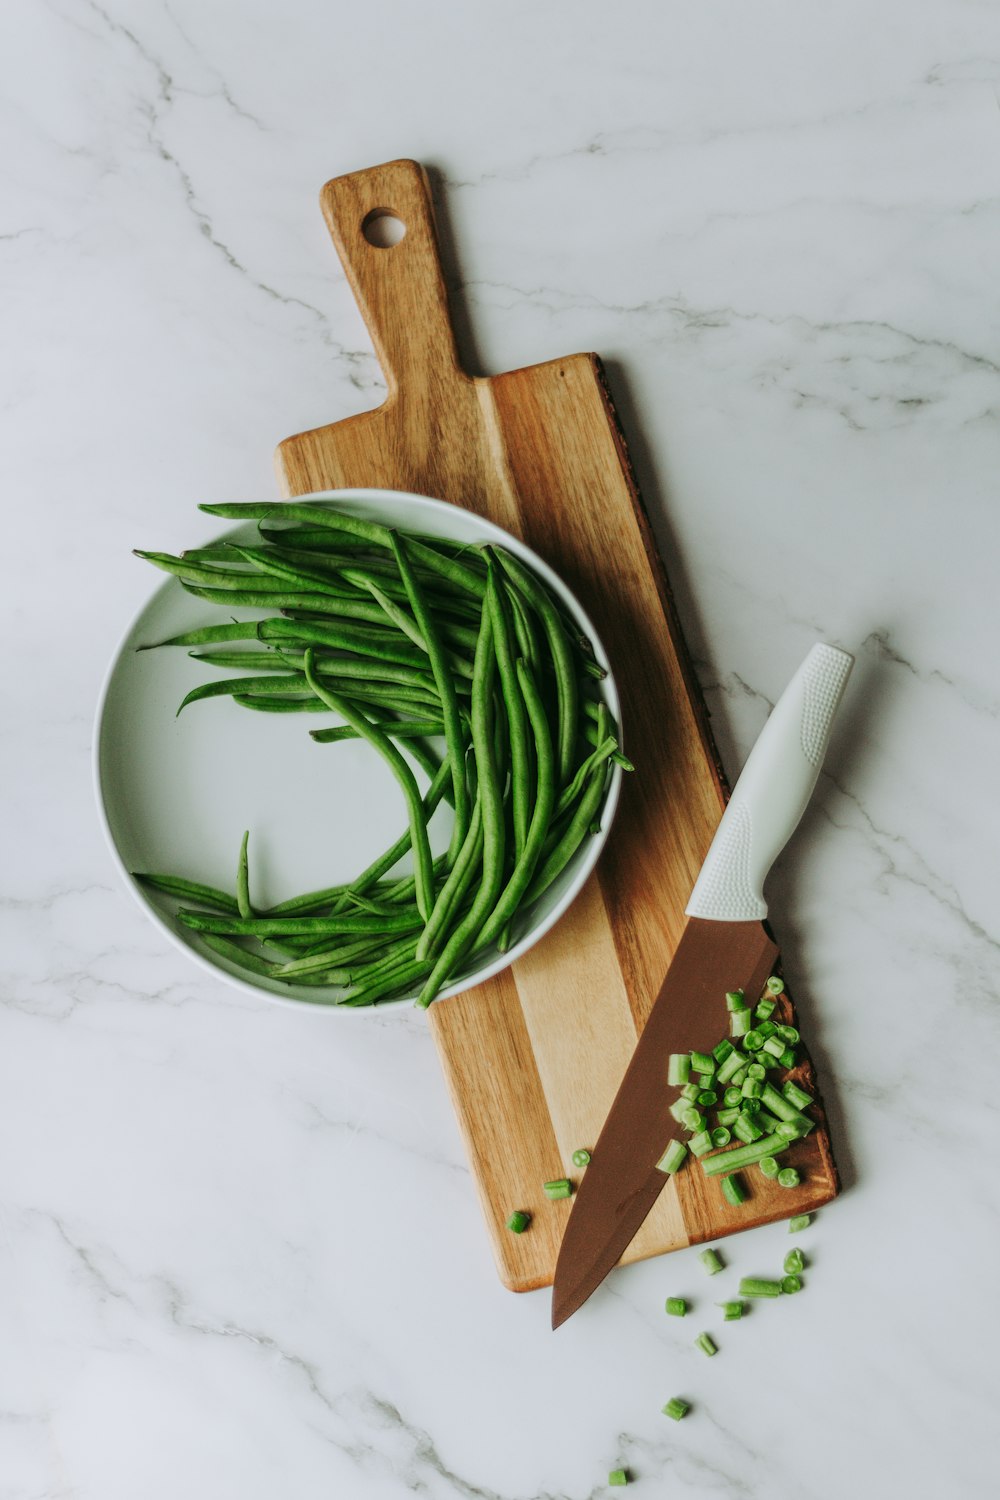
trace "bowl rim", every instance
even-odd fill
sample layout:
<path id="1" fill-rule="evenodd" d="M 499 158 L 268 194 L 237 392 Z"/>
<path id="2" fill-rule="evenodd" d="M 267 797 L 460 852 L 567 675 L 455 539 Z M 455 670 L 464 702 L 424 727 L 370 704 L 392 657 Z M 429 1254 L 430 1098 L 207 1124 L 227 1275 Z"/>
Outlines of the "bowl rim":
<path id="1" fill-rule="evenodd" d="M 93 787 L 102 832 L 121 879 L 148 918 L 165 933 L 171 942 L 207 973 L 252 997 L 305 1011 L 375 1013 L 384 1005 L 412 1002 L 412 994 L 366 1007 L 352 1007 L 297 993 L 282 994 L 254 983 L 221 957 L 202 950 L 180 937 L 169 917 L 134 878 L 117 845 L 111 825 L 101 771 L 101 752 L 107 703 L 118 666 L 139 623 L 156 595 L 180 584 L 170 576 L 136 607 L 115 645 L 103 677 L 95 711 L 91 759 Z M 382 487 L 343 487 L 278 498 L 273 502 L 279 514 L 282 506 L 313 501 L 338 501 L 377 507 L 380 501 L 413 501 L 441 516 L 461 513 L 487 532 L 485 539 L 506 547 L 531 565 L 568 608 L 583 629 L 606 676 L 600 684 L 618 725 L 620 742 L 624 743 L 620 699 L 614 674 L 601 639 L 581 602 L 556 571 L 526 543 L 503 527 L 465 507 L 413 492 Z M 574 877 L 550 911 L 509 949 L 438 992 L 434 1004 L 482 984 L 508 968 L 533 947 L 558 923 L 587 883 L 603 851 L 617 811 L 623 777 L 622 766 L 614 764 L 602 807 L 600 830 L 591 839 Z"/>

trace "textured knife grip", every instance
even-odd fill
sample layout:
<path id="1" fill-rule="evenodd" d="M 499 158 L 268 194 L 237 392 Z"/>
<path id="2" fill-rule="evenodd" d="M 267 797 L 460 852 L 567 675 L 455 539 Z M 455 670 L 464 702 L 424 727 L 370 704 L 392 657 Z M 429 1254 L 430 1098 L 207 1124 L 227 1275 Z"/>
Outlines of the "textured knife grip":
<path id="1" fill-rule="evenodd" d="M 814 646 L 776 704 L 738 779 L 687 906 L 687 915 L 716 920 L 755 920 L 767 915 L 762 885 L 773 863 L 798 824 L 812 794 L 827 747 L 832 723 L 853 664 L 853 656 L 836 648 L 819 644 Z"/>

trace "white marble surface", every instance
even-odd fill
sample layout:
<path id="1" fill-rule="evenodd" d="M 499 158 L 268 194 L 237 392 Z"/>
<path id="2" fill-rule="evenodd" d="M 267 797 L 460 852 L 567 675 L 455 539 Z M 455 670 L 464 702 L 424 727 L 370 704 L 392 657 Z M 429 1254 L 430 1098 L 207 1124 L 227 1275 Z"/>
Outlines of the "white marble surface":
<path id="1" fill-rule="evenodd" d="M 996 662 L 1000 360 L 997 308 L 1000 11 L 972 0 L 703 2 L 316 5 L 305 0 L 8 0 L 0 12 L 0 268 L 5 567 L 3 974 L 0 1068 L 0 1494 L 4 1500 L 312 1500 L 317 1497 L 579 1500 L 602 1494 L 608 1468 L 627 1463 L 640 1495 L 801 1500 L 986 1496 L 995 1482 L 996 1056 L 998 672 Z M 803 1239 L 813 1264 L 807 1294 L 722 1332 L 713 1362 L 690 1347 L 710 1313 L 667 1325 L 666 1293 L 715 1299 L 691 1252 L 622 1271 L 555 1337 L 545 1293 L 514 1298 L 498 1285 L 426 1026 L 408 1007 L 364 1017 L 295 1012 L 232 994 L 168 946 L 116 881 L 91 801 L 89 752 L 98 682 L 123 624 L 152 586 L 130 547 L 184 545 L 198 499 L 272 495 L 272 447 L 284 435 L 377 403 L 381 376 L 315 206 L 325 178 L 404 154 L 436 168 L 468 365 L 488 373 L 585 348 L 605 354 L 729 771 L 735 773 L 780 686 L 817 635 L 859 653 L 850 699 L 814 804 L 772 883 L 788 965 L 825 1082 L 847 1191 Z M 791 1241 L 772 1228 L 727 1244 L 735 1271 L 768 1271 Z M 659 1408 L 675 1392 L 696 1404 L 678 1427 Z"/>

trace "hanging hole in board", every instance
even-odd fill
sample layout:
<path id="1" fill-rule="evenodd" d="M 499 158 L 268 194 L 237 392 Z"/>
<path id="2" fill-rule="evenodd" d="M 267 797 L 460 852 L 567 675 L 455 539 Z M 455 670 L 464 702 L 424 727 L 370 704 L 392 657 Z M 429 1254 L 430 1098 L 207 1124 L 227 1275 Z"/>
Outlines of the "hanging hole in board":
<path id="1" fill-rule="evenodd" d="M 379 208 L 368 213 L 362 223 L 362 232 L 367 242 L 375 248 L 392 248 L 401 242 L 406 233 L 406 223 L 390 210 Z"/>

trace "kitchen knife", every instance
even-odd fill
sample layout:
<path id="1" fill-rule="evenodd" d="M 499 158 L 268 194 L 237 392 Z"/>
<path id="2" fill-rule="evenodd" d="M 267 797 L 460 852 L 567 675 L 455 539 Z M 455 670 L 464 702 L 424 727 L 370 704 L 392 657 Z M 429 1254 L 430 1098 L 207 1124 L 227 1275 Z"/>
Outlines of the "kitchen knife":
<path id="1" fill-rule="evenodd" d="M 725 992 L 741 988 L 754 1005 L 779 953 L 765 925 L 764 879 L 801 819 L 814 788 L 827 747 L 831 726 L 854 661 L 850 653 L 819 643 L 813 647 L 776 704 L 748 758 L 727 805 L 687 905 L 685 929 L 580 1184 L 559 1253 L 553 1286 L 552 1325 L 555 1329 L 583 1304 L 621 1257 L 669 1178 L 655 1165 L 681 1129 L 668 1112 L 673 1096 L 666 1081 L 670 1053 L 711 1050 L 726 1024 Z"/>

